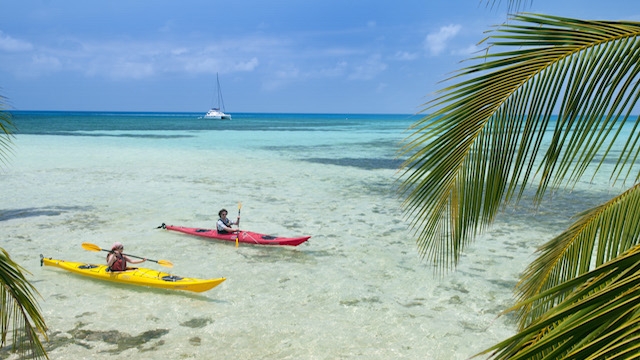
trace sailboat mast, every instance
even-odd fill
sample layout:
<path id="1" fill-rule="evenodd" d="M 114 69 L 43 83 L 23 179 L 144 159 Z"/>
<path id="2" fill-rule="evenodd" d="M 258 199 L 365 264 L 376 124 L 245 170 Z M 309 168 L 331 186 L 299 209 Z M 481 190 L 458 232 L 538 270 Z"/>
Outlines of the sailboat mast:
<path id="1" fill-rule="evenodd" d="M 224 102 L 223 100 L 222 93 L 220 85 L 218 73 L 216 73 L 217 83 L 218 108 L 222 110 L 224 113 L 225 109 Z"/>
<path id="2" fill-rule="evenodd" d="M 219 76 L 216 72 L 216 86 L 217 94 L 214 98 L 214 104 L 217 99 L 217 107 L 213 107 L 205 114 L 204 118 L 209 119 L 226 119 L 231 120 L 231 115 L 223 113 L 226 111 L 220 85 Z"/>

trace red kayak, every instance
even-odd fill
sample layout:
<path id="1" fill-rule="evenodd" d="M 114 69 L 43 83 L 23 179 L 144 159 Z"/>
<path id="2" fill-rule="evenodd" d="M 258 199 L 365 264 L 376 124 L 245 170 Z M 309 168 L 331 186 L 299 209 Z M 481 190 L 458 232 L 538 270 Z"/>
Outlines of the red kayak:
<path id="1" fill-rule="evenodd" d="M 233 233 L 220 233 L 216 230 L 212 229 L 192 228 L 179 226 L 167 225 L 163 224 L 158 228 L 181 232 L 191 235 L 209 238 L 234 242 L 237 240 L 241 243 L 265 245 L 281 245 L 296 246 L 308 240 L 311 236 L 294 237 L 292 238 L 272 236 L 243 230 Z"/>

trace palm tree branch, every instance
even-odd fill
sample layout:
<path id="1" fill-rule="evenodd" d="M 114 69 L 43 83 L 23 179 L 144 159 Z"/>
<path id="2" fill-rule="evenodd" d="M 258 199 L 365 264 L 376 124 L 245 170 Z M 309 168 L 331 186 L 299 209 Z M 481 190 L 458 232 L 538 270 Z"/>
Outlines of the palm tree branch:
<path id="1" fill-rule="evenodd" d="M 14 125 L 12 121 L 12 116 L 9 112 L 5 111 L 6 98 L 0 95 L 0 163 L 6 164 L 8 157 L 11 152 L 11 148 L 13 135 L 12 134 L 15 129 Z"/>
<path id="2" fill-rule="evenodd" d="M 34 296 L 38 292 L 27 280 L 23 275 L 24 269 L 12 260 L 4 249 L 0 248 L 0 315 L 0 331 L 2 335 L 0 339 L 0 345 L 4 346 L 7 341 L 7 334 L 11 331 L 12 346 L 14 350 L 23 355 L 31 349 L 35 358 L 48 358 L 37 334 L 41 334 L 46 338 L 46 325 L 43 319 Z"/>
<path id="3" fill-rule="evenodd" d="M 521 199 L 528 184 L 537 181 L 536 201 L 540 201 L 549 187 L 556 188 L 571 170 L 568 185 L 580 179 L 588 165 L 597 157 L 604 163 L 608 151 L 601 152 L 623 134 L 619 130 L 638 100 L 637 67 L 629 62 L 606 62 L 600 59 L 617 59 L 640 56 L 640 23 L 591 22 L 541 15 L 518 15 L 513 20 L 527 25 L 502 24 L 487 40 L 491 49 L 506 45 L 508 52 L 478 56 L 479 63 L 463 69 L 450 79 L 460 81 L 437 92 L 435 99 L 426 103 L 425 112 L 432 112 L 414 126 L 401 152 L 407 159 L 402 173 L 401 194 L 406 197 L 404 207 L 414 229 L 419 227 L 417 243 L 422 255 L 429 254 L 431 260 L 439 259 L 438 264 L 446 267 L 455 266 L 460 252 L 468 242 L 493 221 L 501 206 Z M 639 150 L 636 138 L 626 140 L 625 151 L 619 155 L 617 172 L 630 170 Z M 552 113 L 558 107 L 559 113 L 557 121 L 553 122 Z M 552 125 L 554 133 L 550 136 L 544 132 Z M 605 116 L 604 125 L 597 121 Z M 434 254 L 443 251 L 450 254 Z"/>
<path id="4" fill-rule="evenodd" d="M 517 298 L 523 301 L 591 270 L 613 259 L 640 244 L 640 214 L 637 210 L 640 206 L 640 183 L 605 203 L 582 213 L 568 229 L 538 249 L 539 254 L 523 273 L 516 289 Z M 564 300 L 564 295 L 556 298 L 541 299 L 520 308 L 519 316 L 521 328 Z"/>
<path id="5" fill-rule="evenodd" d="M 531 299 L 522 302 L 507 311 L 513 311 L 526 304 L 549 296 L 564 297 L 563 301 L 523 329 L 516 335 L 482 352 L 481 354 L 492 352 L 491 356 L 497 359 L 520 359 L 539 358 L 543 355 L 552 358 L 561 358 L 582 359 L 595 358 L 594 353 L 601 354 L 596 358 L 610 358 L 625 353 L 638 346 L 636 341 L 640 334 L 639 320 L 640 316 L 640 247 L 636 247 L 621 256 L 593 270 L 565 283 L 545 291 Z M 563 296 L 567 291 L 571 292 L 568 297 Z"/>

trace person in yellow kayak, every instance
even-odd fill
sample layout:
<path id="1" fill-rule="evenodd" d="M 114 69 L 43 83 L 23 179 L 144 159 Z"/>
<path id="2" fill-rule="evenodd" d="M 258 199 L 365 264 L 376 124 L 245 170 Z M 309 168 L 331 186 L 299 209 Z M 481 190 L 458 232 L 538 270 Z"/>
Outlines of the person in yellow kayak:
<path id="1" fill-rule="evenodd" d="M 123 244 L 119 242 L 115 242 L 112 246 L 111 250 L 107 256 L 107 264 L 109 268 L 109 271 L 123 271 L 127 269 L 127 262 L 134 264 L 142 263 L 146 261 L 146 259 L 134 260 L 127 256 L 122 254 L 123 248 Z"/>
<path id="2" fill-rule="evenodd" d="M 240 230 L 231 228 L 231 226 L 239 224 L 240 217 L 238 215 L 236 222 L 232 222 L 231 220 L 226 217 L 228 213 L 226 209 L 221 209 L 218 214 L 219 214 L 219 218 L 216 225 L 217 230 L 219 234 L 233 233 Z"/>

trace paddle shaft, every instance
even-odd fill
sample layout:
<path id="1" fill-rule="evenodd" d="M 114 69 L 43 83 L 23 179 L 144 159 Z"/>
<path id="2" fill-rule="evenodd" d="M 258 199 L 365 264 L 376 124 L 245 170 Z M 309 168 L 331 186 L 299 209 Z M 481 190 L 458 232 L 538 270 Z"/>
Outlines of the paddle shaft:
<path id="1" fill-rule="evenodd" d="M 82 245 L 83 249 L 96 252 L 103 251 L 111 253 L 113 253 L 113 251 L 108 250 L 100 248 L 99 246 L 91 243 L 83 242 Z M 125 254 L 121 254 L 124 256 L 134 257 L 135 258 L 147 260 L 154 262 L 162 266 L 171 267 L 173 267 L 173 265 L 170 261 L 164 260 L 154 260 L 137 256 L 133 255 Z"/>
<path id="2" fill-rule="evenodd" d="M 236 235 L 235 246 L 238 247 L 239 243 L 239 235 L 240 231 L 239 227 L 240 217 L 240 213 L 242 205 L 242 204 L 240 201 L 238 204 L 238 218 L 236 224 L 238 228 Z"/>
<path id="3" fill-rule="evenodd" d="M 145 260 L 150 261 L 157 263 L 159 262 L 156 260 L 146 258 L 129 254 L 122 253 L 122 255 Z M 109 250 L 103 249 L 99 249 L 106 252 L 112 253 L 114 252 Z"/>

